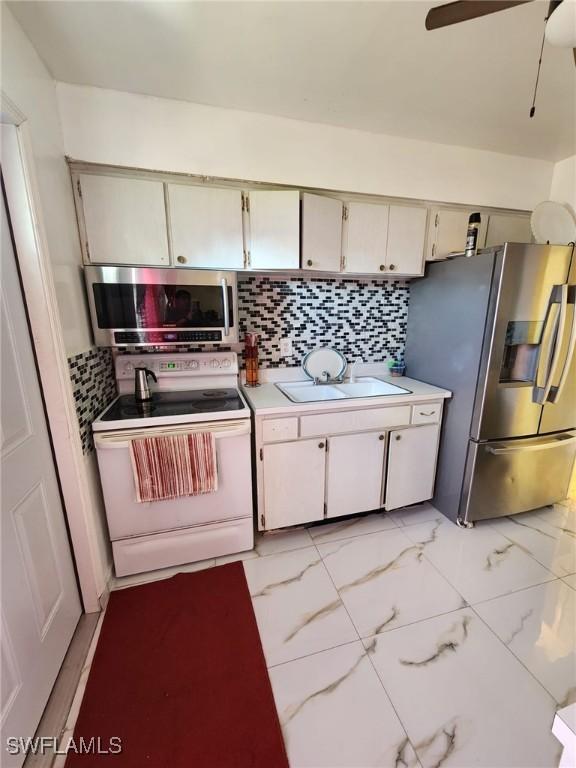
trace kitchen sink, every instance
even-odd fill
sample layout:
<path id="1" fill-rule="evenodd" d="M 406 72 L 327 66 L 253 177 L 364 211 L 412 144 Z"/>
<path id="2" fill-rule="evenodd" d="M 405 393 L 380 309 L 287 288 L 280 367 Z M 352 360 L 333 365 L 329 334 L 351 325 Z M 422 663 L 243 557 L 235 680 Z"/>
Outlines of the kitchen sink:
<path id="1" fill-rule="evenodd" d="M 346 394 L 347 397 L 366 397 L 392 395 L 411 393 L 406 389 L 372 377 L 359 377 L 355 382 L 339 384 L 338 389 Z"/>
<path id="2" fill-rule="evenodd" d="M 342 392 L 334 385 L 316 385 L 311 381 L 304 381 L 279 384 L 275 384 L 288 398 L 294 402 L 311 402 L 345 399 L 349 396 Z"/>
<path id="3" fill-rule="evenodd" d="M 410 393 L 410 390 L 397 386 L 373 377 L 359 377 L 356 381 L 337 384 L 315 384 L 311 381 L 304 381 L 275 384 L 292 402 L 314 402 L 395 395 Z"/>

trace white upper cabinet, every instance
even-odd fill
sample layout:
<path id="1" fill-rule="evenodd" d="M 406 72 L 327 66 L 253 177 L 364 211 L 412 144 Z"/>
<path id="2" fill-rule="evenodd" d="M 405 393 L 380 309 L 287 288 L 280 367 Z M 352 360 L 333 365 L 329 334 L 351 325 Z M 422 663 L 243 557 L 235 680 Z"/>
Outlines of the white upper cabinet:
<path id="1" fill-rule="evenodd" d="M 339 200 L 314 194 L 303 193 L 301 213 L 302 218 L 301 265 L 303 269 L 333 272 L 340 272 L 342 252 L 342 225 L 343 203 Z"/>
<path id="2" fill-rule="evenodd" d="M 386 251 L 388 228 L 389 206 L 374 204 L 351 202 L 347 204 L 347 216 L 344 227 L 343 243 L 344 261 L 344 271 L 352 273 L 383 273 L 386 268 Z"/>
<path id="3" fill-rule="evenodd" d="M 422 275 L 424 271 L 424 248 L 426 233 L 427 208 L 421 207 L 398 206 L 391 205 L 389 211 L 388 232 L 386 256 L 386 272 L 404 275 Z"/>
<path id="4" fill-rule="evenodd" d="M 167 184 L 167 193 L 172 250 L 175 266 L 234 270 L 244 268 L 243 224 L 242 219 L 242 194 L 240 190 L 193 186 L 182 184 Z"/>
<path id="5" fill-rule="evenodd" d="M 427 209 L 422 207 L 371 204 L 350 202 L 347 209 L 347 216 L 344 226 L 344 271 L 354 273 L 376 273 L 389 275 L 423 275 Z"/>
<path id="6" fill-rule="evenodd" d="M 511 242 L 528 243 L 532 242 L 532 236 L 529 217 L 525 216 L 509 214 L 490 214 L 487 227 L 486 243 L 486 247 L 500 245 L 506 242 Z"/>
<path id="7" fill-rule="evenodd" d="M 300 191 L 249 191 L 249 233 L 246 239 L 249 244 L 250 258 L 250 267 L 254 270 L 298 269 L 300 261 Z"/>
<path id="8" fill-rule="evenodd" d="M 168 244 L 163 182 L 134 178 L 87 174 L 80 174 L 77 179 L 76 192 L 83 214 L 84 230 L 84 251 L 91 264 L 114 264 L 168 266 L 170 262 Z"/>
<path id="9" fill-rule="evenodd" d="M 441 209 L 432 209 L 430 219 L 427 252 L 427 260 L 436 260 L 446 258 L 452 253 L 462 252 L 465 250 L 469 216 L 478 209 L 455 209 L 443 208 Z M 483 248 L 485 244 L 488 213 L 481 213 L 481 222 L 478 233 L 477 248 Z"/>

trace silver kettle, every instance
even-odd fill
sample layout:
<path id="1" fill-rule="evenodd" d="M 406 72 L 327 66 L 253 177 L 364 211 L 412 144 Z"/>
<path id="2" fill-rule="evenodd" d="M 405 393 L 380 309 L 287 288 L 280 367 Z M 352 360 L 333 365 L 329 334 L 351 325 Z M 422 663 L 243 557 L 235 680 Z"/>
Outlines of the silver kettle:
<path id="1" fill-rule="evenodd" d="M 135 386 L 134 397 L 137 402 L 146 402 L 152 400 L 152 394 L 148 385 L 148 377 L 151 376 L 155 382 L 157 382 L 157 378 L 153 371 L 144 367 L 137 367 L 135 370 Z"/>

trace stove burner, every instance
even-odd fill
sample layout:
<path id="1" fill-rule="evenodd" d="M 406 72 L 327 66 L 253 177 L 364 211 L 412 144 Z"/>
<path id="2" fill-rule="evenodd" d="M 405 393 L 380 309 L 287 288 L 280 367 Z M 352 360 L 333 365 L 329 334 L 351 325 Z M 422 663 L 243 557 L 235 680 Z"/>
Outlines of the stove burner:
<path id="1" fill-rule="evenodd" d="M 229 397 L 229 390 L 208 390 L 201 393 L 203 397 L 210 398 L 216 398 Z"/>
<path id="2" fill-rule="evenodd" d="M 152 403 L 145 403 L 147 404 L 126 405 L 122 407 L 122 414 L 126 416 L 136 416 L 146 417 L 152 415 L 156 408 Z"/>

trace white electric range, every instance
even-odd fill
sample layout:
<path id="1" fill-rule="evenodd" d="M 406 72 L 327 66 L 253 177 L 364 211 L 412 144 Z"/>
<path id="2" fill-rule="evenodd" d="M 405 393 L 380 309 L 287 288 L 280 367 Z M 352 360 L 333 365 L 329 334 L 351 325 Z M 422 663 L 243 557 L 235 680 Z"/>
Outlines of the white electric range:
<path id="1" fill-rule="evenodd" d="M 120 396 L 92 423 L 116 573 L 120 576 L 192 562 L 247 550 L 253 548 L 253 517 L 250 431 L 251 427 L 250 410 L 238 388 L 238 359 L 234 352 L 122 355 L 116 356 L 115 371 Z M 137 503 L 136 498 L 129 443 L 132 439 L 193 431 L 210 431 L 216 438 L 218 489 L 215 493 L 154 502 Z M 137 367 L 146 367 L 156 375 L 157 383 L 151 384 L 152 398 L 147 404 L 137 403 L 134 397 L 134 372 Z"/>

